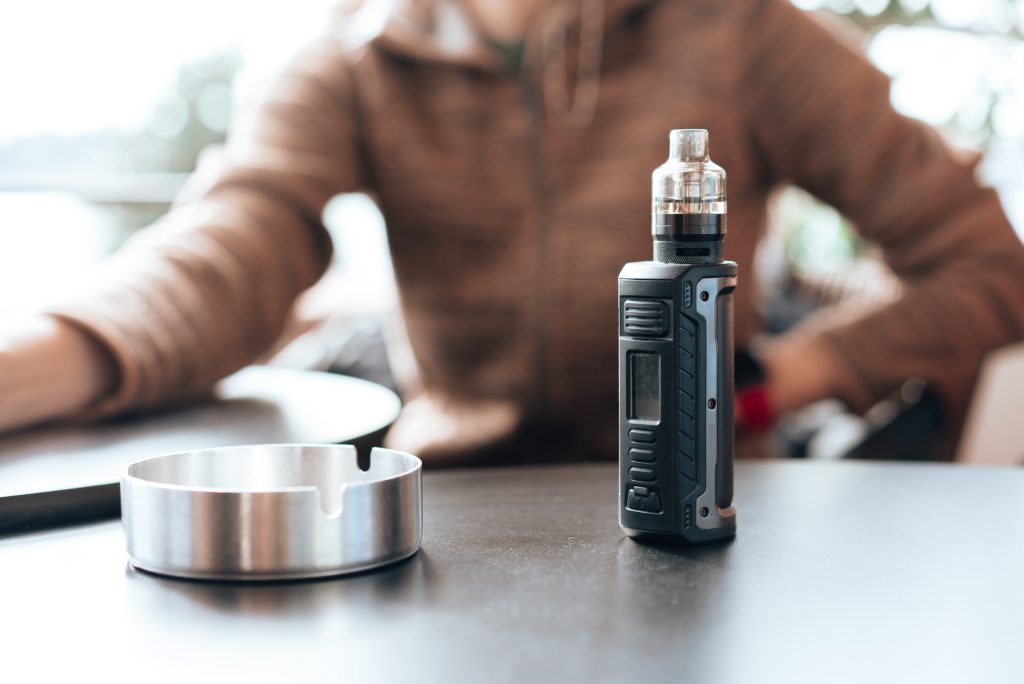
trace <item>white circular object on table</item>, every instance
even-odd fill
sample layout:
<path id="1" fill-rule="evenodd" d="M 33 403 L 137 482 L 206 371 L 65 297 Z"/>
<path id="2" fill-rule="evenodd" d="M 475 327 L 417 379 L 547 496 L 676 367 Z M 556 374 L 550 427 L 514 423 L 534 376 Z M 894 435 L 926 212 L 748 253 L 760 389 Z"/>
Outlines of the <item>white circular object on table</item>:
<path id="1" fill-rule="evenodd" d="M 97 424 L 51 426 L 0 436 L 0 497 L 115 483 L 129 464 L 159 454 L 225 446 L 267 443 L 346 443 L 385 430 L 398 416 L 401 404 L 394 392 L 373 383 L 334 374 L 259 366 L 246 368 L 219 384 L 212 399 L 175 410 L 113 420 Z"/>

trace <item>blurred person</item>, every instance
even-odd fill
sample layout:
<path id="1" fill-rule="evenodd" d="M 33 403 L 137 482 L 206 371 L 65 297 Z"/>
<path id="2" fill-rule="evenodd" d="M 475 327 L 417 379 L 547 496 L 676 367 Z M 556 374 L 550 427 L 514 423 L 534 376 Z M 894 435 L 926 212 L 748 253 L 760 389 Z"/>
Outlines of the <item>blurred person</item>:
<path id="1" fill-rule="evenodd" d="M 752 265 L 756 246 L 766 230 L 770 194 L 784 182 L 801 186 L 850 217 L 863 237 L 877 245 L 903 285 L 897 299 L 868 311 L 831 310 L 758 347 L 772 414 L 834 396 L 861 412 L 910 377 L 924 378 L 941 395 L 953 422 L 961 414 L 986 351 L 1024 337 L 1024 252 L 993 192 L 975 182 L 975 158 L 952 152 L 935 131 L 892 110 L 887 80 L 842 33 L 780 0 L 564 0 L 400 0 L 364 3 L 292 63 L 249 117 L 232 130 L 223 167 L 155 226 L 132 241 L 73 296 L 42 314 L 5 323 L 0 331 L 0 427 L 11 428 L 65 416 L 99 416 L 181 402 L 203 394 L 216 380 L 253 361 L 276 341 L 297 295 L 317 281 L 329 263 L 332 248 L 320 218 L 325 202 L 338 193 L 364 191 L 375 197 L 385 218 L 404 317 L 418 374 L 405 380 L 408 402 L 387 441 L 434 464 L 537 457 L 615 458 L 617 434 L 616 275 L 624 262 L 649 258 L 649 177 L 665 156 L 667 131 L 685 127 L 709 128 L 713 158 L 729 172 L 730 226 L 725 252 L 742 267 L 736 298 L 736 343 L 750 344 L 759 330 Z"/>

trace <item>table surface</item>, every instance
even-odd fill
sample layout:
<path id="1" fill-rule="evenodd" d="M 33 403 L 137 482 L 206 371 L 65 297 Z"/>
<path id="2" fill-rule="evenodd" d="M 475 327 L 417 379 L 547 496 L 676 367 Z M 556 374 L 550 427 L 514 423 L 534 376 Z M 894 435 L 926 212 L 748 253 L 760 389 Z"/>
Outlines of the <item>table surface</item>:
<path id="1" fill-rule="evenodd" d="M 1024 553 L 1024 471 L 951 465 L 785 462 L 737 465 L 738 538 L 730 542 L 690 549 L 643 546 L 623 536 L 615 521 L 616 475 L 613 464 L 426 472 L 424 476 L 424 534 L 421 553 L 389 569 L 334 580 L 260 585 L 202 583 L 161 578 L 128 568 L 119 524 L 109 522 L 0 540 L 0 679 L 26 672 L 38 680 L 76 679 L 88 672 L 104 673 L 109 681 L 203 681 L 214 680 L 372 682 L 711 682 L 715 684 L 783 682 L 1024 682 Z"/>
<path id="2" fill-rule="evenodd" d="M 132 462 L 161 454 L 202 448 L 274 442 L 344 443 L 384 429 L 396 419 L 401 405 L 394 393 L 373 383 L 333 374 L 254 365 L 220 382 L 211 400 L 177 410 L 153 414 L 140 418 L 114 420 L 98 425 L 47 427 L 0 437 L 0 496 L 119 482 L 122 470 Z"/>

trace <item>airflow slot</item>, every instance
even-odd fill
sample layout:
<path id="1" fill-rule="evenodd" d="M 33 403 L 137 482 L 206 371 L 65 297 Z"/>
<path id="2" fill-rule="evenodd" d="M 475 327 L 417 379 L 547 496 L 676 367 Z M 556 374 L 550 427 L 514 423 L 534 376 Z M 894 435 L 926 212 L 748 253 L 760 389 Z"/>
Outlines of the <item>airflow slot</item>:
<path id="1" fill-rule="evenodd" d="M 666 307 L 663 301 L 655 300 L 639 300 L 631 299 L 625 301 L 623 305 L 623 330 L 626 335 L 635 336 L 662 336 L 666 334 Z"/>

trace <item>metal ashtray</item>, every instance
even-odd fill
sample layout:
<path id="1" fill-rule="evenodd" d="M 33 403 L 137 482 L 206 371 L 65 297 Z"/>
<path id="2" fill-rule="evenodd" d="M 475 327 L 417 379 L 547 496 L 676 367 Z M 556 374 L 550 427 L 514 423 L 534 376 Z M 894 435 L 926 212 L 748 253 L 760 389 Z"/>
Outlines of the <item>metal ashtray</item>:
<path id="1" fill-rule="evenodd" d="M 330 576 L 371 569 L 406 558 L 417 552 L 421 538 L 421 461 L 412 455 L 381 448 L 372 449 L 369 470 L 360 470 L 355 447 L 330 445 L 258 445 L 185 452 L 151 458 L 130 465 L 121 480 L 122 520 L 130 562 L 137 568 L 161 574 L 188 578 L 226 580 L 279 580 Z"/>

